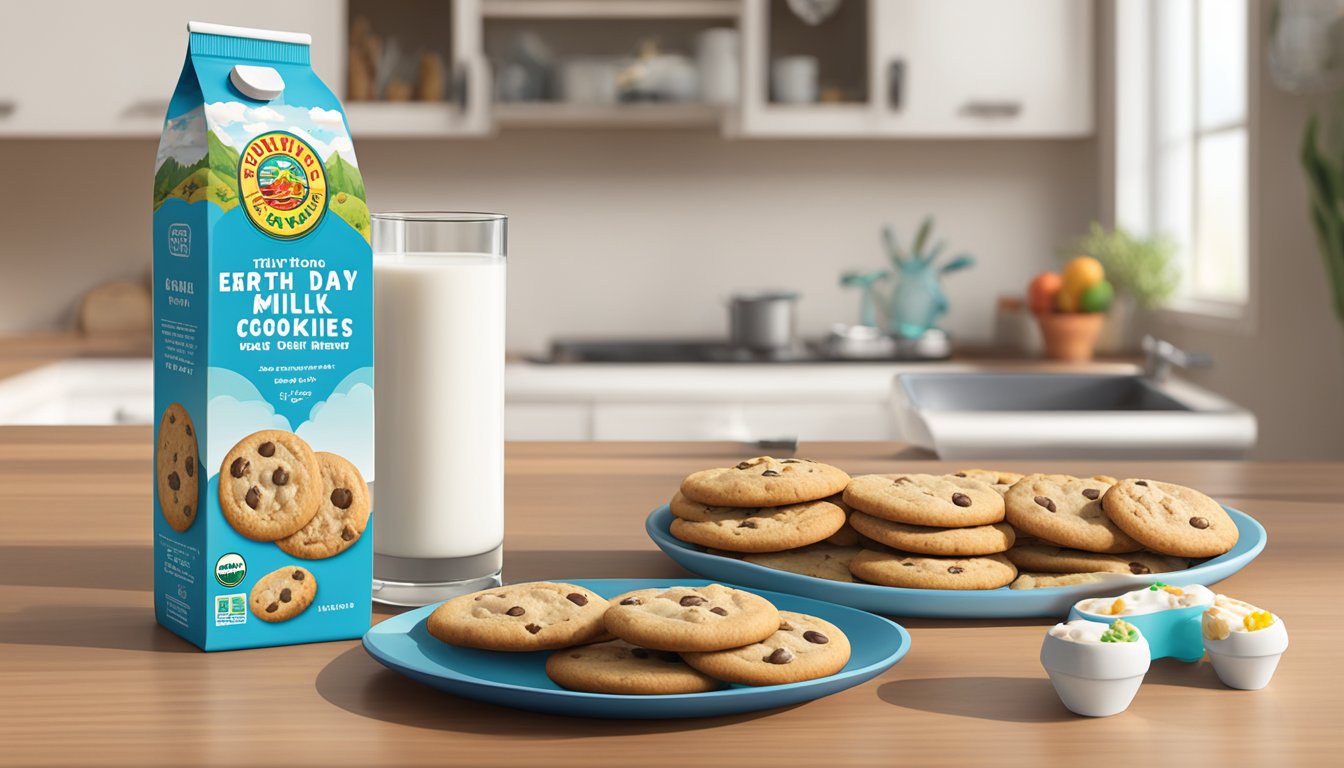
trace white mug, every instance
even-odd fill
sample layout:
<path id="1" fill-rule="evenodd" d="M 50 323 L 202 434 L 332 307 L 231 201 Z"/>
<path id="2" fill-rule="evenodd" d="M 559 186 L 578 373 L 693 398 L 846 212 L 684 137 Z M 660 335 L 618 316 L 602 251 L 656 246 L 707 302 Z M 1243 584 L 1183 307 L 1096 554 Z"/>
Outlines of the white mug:
<path id="1" fill-rule="evenodd" d="M 772 81 L 774 101 L 791 104 L 806 104 L 815 103 L 818 99 L 818 60 L 811 56 L 787 56 L 775 59 L 772 65 Z"/>

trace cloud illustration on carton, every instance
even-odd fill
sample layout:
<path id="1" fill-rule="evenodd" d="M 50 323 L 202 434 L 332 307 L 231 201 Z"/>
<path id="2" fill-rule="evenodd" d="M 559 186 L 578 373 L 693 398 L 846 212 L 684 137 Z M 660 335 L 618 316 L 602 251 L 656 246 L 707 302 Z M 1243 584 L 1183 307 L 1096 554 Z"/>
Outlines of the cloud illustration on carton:
<path id="1" fill-rule="evenodd" d="M 206 455 L 209 471 L 208 477 L 218 474 L 220 461 L 235 444 L 248 435 L 264 429 L 290 430 L 289 420 L 277 413 L 250 381 L 232 370 L 211 367 L 208 372 L 210 391 L 218 394 L 211 398 L 207 406 L 209 427 Z"/>
<path id="2" fill-rule="evenodd" d="M 344 457 L 355 465 L 368 482 L 374 479 L 372 414 L 374 405 L 373 368 L 361 368 L 352 373 L 339 383 L 328 398 L 315 404 L 310 411 L 309 419 L 298 426 L 295 432 L 316 450 L 334 453 Z"/>

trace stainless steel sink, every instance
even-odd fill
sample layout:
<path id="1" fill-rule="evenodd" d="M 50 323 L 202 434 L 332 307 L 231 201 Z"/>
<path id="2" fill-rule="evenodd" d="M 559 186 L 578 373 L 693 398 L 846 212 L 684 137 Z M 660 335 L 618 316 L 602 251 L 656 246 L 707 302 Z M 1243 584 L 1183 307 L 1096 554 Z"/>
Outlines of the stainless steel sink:
<path id="1" fill-rule="evenodd" d="M 893 408 L 899 431 L 908 442 L 935 451 L 940 458 L 952 460 L 1026 458 L 1096 458 L 1119 459 L 1188 458 L 1243 458 L 1255 443 L 1257 424 L 1253 414 L 1211 392 L 1179 380 L 1156 381 L 1137 375 L 966 373 L 913 373 L 897 375 L 893 393 Z"/>

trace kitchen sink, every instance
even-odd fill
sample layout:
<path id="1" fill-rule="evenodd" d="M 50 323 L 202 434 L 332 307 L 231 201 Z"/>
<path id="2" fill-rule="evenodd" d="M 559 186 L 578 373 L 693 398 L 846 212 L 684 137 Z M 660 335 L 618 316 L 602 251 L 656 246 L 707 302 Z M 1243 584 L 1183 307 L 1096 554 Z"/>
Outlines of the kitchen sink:
<path id="1" fill-rule="evenodd" d="M 1180 380 L 1155 381 L 1139 375 L 968 373 L 914 373 L 897 375 L 893 392 L 893 409 L 900 434 L 911 443 L 934 451 L 940 458 L 950 460 L 1031 458 L 1180 459 L 1211 458 L 1243 458 L 1255 443 L 1257 426 L 1254 414 L 1209 391 Z"/>
<path id="2" fill-rule="evenodd" d="M 152 361 L 148 358 L 120 359 L 97 358 L 63 360 L 0 380 L 0 425 L 87 425 L 150 424 L 154 421 L 153 401 Z"/>

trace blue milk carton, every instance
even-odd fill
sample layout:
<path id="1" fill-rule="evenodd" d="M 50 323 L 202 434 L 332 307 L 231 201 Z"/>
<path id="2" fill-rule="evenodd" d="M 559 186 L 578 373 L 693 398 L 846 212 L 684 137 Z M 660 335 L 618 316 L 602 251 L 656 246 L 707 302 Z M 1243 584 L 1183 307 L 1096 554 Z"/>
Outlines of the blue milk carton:
<path id="1" fill-rule="evenodd" d="M 187 58 L 167 115 L 156 160 L 153 213 L 156 431 L 154 465 L 154 601 L 158 622 L 207 651 L 359 638 L 371 624 L 372 503 L 366 481 L 373 479 L 373 302 L 369 215 L 362 180 L 340 103 L 310 68 L 308 35 L 192 23 Z"/>

